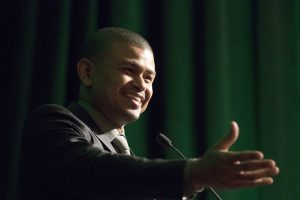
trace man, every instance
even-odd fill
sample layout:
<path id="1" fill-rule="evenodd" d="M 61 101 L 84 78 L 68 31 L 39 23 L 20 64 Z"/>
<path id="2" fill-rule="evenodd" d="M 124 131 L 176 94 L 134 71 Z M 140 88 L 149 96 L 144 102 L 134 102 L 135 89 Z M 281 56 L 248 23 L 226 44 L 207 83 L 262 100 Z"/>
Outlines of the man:
<path id="1" fill-rule="evenodd" d="M 187 161 L 179 160 L 150 160 L 132 155 L 125 138 L 124 126 L 138 119 L 141 113 L 145 111 L 153 93 L 152 86 L 156 74 L 152 49 L 146 40 L 142 36 L 121 28 L 108 27 L 97 31 L 88 40 L 77 66 L 77 71 L 81 82 L 78 102 L 70 104 L 67 109 L 57 105 L 45 105 L 38 108 L 29 116 L 24 129 L 21 166 L 21 199 L 40 200 L 54 199 L 58 200 L 75 199 L 81 200 L 108 199 L 150 199 L 159 198 L 178 199 L 191 196 L 198 190 L 206 187 L 223 188 L 235 188 L 266 185 L 273 183 L 272 176 L 278 174 L 278 168 L 273 160 L 263 160 L 263 153 L 256 151 L 234 152 L 227 151 L 238 137 L 239 132 L 237 123 L 232 121 L 230 134 L 218 142 L 201 158 L 191 159 Z"/>

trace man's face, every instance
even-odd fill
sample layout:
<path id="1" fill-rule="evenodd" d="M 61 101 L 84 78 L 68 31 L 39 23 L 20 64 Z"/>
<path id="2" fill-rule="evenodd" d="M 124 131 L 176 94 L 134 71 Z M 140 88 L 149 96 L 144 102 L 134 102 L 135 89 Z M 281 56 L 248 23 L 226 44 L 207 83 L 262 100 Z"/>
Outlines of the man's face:
<path id="1" fill-rule="evenodd" d="M 96 109 L 105 115 L 113 123 L 117 126 L 120 127 L 139 118 L 140 114 L 145 111 L 153 93 L 152 86 L 155 76 L 155 67 L 153 53 L 148 49 L 143 49 L 127 43 L 113 43 L 111 50 L 104 54 L 102 57 L 95 60 L 93 73 L 91 73 L 92 85 L 92 102 L 96 107 Z"/>

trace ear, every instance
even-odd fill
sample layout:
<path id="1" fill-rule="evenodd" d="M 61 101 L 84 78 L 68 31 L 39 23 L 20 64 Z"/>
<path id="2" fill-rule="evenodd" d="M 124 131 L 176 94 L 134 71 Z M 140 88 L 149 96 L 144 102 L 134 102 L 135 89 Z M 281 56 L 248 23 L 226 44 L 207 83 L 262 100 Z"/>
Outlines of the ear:
<path id="1" fill-rule="evenodd" d="M 81 58 L 77 64 L 77 72 L 80 79 L 83 85 L 87 86 L 88 87 L 92 85 L 91 75 L 93 68 L 91 61 L 85 58 Z"/>

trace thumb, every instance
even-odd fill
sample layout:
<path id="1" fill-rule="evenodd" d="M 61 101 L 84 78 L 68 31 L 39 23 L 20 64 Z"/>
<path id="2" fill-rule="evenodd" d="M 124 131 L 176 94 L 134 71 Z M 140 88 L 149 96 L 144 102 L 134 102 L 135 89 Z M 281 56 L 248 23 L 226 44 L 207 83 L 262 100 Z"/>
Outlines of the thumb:
<path id="1" fill-rule="evenodd" d="M 229 134 L 224 137 L 224 138 L 219 141 L 214 145 L 213 145 L 212 149 L 215 150 L 224 150 L 226 151 L 234 144 L 238 137 L 239 133 L 239 129 L 238 124 L 234 121 L 232 121 L 231 124 L 231 129 Z"/>

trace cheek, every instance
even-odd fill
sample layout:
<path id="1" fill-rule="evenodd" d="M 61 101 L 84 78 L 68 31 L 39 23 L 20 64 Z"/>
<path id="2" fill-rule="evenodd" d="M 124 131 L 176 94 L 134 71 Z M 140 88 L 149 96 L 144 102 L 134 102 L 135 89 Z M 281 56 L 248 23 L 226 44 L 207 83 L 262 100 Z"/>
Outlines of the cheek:
<path id="1" fill-rule="evenodd" d="M 101 86 L 107 93 L 112 95 L 116 95 L 119 91 L 125 84 L 125 81 L 122 79 L 123 78 L 115 75 L 105 79 L 105 81 L 102 81 L 102 86 Z"/>
<path id="2" fill-rule="evenodd" d="M 152 85 L 148 87 L 145 94 L 147 99 L 147 101 L 151 101 L 150 100 L 153 94 L 153 90 Z"/>
<path id="3" fill-rule="evenodd" d="M 146 94 L 145 98 L 146 96 L 146 101 L 144 103 L 142 107 L 142 111 L 143 113 L 146 109 L 150 100 L 151 100 L 153 94 L 153 90 L 152 87 L 148 89 L 147 90 L 145 96 Z"/>
<path id="4" fill-rule="evenodd" d="M 117 84 L 116 84 L 114 80 L 106 78 L 102 78 L 97 81 L 97 84 L 94 85 L 93 92 L 94 96 L 96 96 L 97 101 L 102 101 L 103 103 L 107 103 L 112 100 L 115 99 L 118 93 L 119 88 Z"/>

